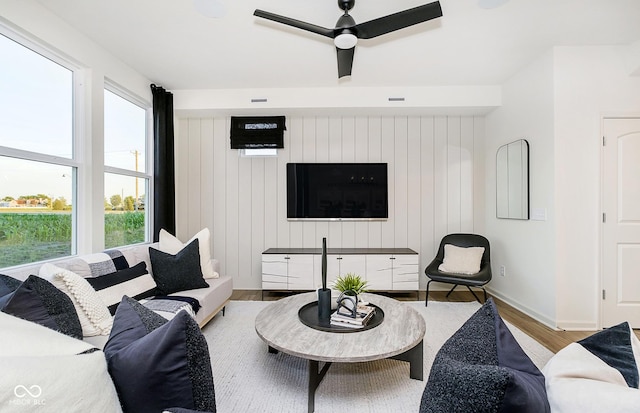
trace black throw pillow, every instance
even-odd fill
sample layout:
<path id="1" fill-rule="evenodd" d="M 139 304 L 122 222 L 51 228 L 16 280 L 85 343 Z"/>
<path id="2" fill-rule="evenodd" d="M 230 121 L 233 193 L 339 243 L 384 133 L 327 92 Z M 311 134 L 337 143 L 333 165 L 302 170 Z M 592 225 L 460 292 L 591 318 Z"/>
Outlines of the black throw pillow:
<path id="1" fill-rule="evenodd" d="M 83 336 L 81 325 L 73 303 L 68 296 L 46 280 L 31 274 L 15 291 L 0 298 L 0 310 L 6 313 L 47 327 L 65 334 L 82 340 Z"/>
<path id="2" fill-rule="evenodd" d="M 420 409 L 421 413 L 478 412 L 527 413 L 548 413 L 550 408 L 546 393 L 544 376 L 521 348 L 498 313 L 491 297 L 453 336 L 449 338 L 437 353 L 422 397 Z"/>
<path id="3" fill-rule="evenodd" d="M 195 239 L 175 255 L 169 254 L 150 247 L 149 252 L 153 272 L 153 276 L 156 282 L 158 291 L 158 295 L 168 295 L 173 293 L 187 290 L 210 287 L 204 280 L 200 262 L 199 245 L 199 240 Z"/>
<path id="4" fill-rule="evenodd" d="M 22 281 L 16 279 L 7 275 L 0 274 L 0 298 L 14 291 L 21 285 Z"/>
<path id="5" fill-rule="evenodd" d="M 577 342 L 580 345 L 614 369 L 618 370 L 623 377 L 630 388 L 638 389 L 640 380 L 639 375 L 638 368 L 633 350 L 633 346 L 630 334 L 630 330 L 628 322 L 624 322 L 615 326 L 606 329 Z"/>
<path id="6" fill-rule="evenodd" d="M 146 308 L 136 300 L 125 295 L 117 307 L 119 309 L 121 303 L 125 303 L 125 307 L 121 311 L 116 310 L 114 321 L 109 338 L 104 348 L 105 355 L 107 360 L 114 354 L 131 343 L 143 337 L 159 327 L 167 323 L 168 320 L 156 313 Z"/>
<path id="7" fill-rule="evenodd" d="M 124 297 L 117 309 L 111 334 L 104 350 L 107 359 L 109 372 L 113 380 L 125 413 L 157 413 L 170 406 L 202 411 L 216 412 L 214 385 L 207 343 L 197 324 L 187 312 L 181 311 L 170 321 L 162 320 L 159 316 L 128 297 Z"/>

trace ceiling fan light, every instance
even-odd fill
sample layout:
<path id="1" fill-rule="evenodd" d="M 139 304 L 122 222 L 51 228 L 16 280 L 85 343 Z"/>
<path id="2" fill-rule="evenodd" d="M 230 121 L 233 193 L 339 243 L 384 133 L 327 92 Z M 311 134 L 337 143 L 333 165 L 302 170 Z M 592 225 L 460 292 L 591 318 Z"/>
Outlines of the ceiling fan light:
<path id="1" fill-rule="evenodd" d="M 342 33 L 334 38 L 334 43 L 337 48 L 342 49 L 350 49 L 354 47 L 357 43 L 358 38 L 354 35 L 350 33 Z"/>

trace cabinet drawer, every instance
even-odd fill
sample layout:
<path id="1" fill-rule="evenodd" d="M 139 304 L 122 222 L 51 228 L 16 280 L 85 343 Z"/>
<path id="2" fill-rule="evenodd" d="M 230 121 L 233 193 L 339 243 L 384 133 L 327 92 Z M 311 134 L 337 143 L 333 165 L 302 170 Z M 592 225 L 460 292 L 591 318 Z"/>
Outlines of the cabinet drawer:
<path id="1" fill-rule="evenodd" d="M 314 270 L 313 257 L 312 255 L 290 255 L 288 259 L 288 265 L 287 269 L 289 277 L 304 278 L 308 278 L 309 282 L 313 283 L 313 274 Z"/>
<path id="2" fill-rule="evenodd" d="M 416 255 L 395 255 L 393 261 L 393 279 L 394 285 L 399 282 L 402 283 L 413 282 L 417 283 L 419 279 L 418 256 Z M 408 289 L 412 289 L 411 287 L 407 287 Z"/>
<path id="3" fill-rule="evenodd" d="M 263 277 L 265 273 L 266 274 L 285 276 L 287 275 L 287 262 L 266 262 L 262 261 L 262 269 Z"/>
<path id="4" fill-rule="evenodd" d="M 350 273 L 364 277 L 366 270 L 366 256 L 362 255 L 356 255 L 346 254 L 341 256 L 336 260 L 339 261 L 339 274 L 344 276 L 345 274 Z"/>
<path id="5" fill-rule="evenodd" d="M 267 274 L 263 273 L 262 276 L 262 282 L 279 283 L 284 284 L 285 288 L 287 284 L 287 278 L 288 277 L 279 275 L 271 274 Z"/>
<path id="6" fill-rule="evenodd" d="M 286 263 L 288 259 L 288 255 L 282 254 L 262 254 L 262 263 Z"/>
<path id="7" fill-rule="evenodd" d="M 399 254 L 393 256 L 394 260 L 394 268 L 396 267 L 400 267 L 409 265 L 413 265 L 417 267 L 419 263 L 418 255 L 408 254 Z"/>
<path id="8" fill-rule="evenodd" d="M 419 281 L 419 275 L 416 268 L 415 270 L 411 268 L 401 268 L 399 269 L 394 269 L 393 276 L 393 283 L 399 282 Z"/>
<path id="9" fill-rule="evenodd" d="M 288 279 L 288 289 L 293 290 L 313 290 L 314 288 L 313 282 L 313 278 L 303 277 L 305 278 L 293 277 L 289 276 Z"/>
<path id="10" fill-rule="evenodd" d="M 392 272 L 391 268 L 374 268 L 368 267 L 366 275 L 367 288 L 371 290 L 390 290 L 392 287 Z"/>

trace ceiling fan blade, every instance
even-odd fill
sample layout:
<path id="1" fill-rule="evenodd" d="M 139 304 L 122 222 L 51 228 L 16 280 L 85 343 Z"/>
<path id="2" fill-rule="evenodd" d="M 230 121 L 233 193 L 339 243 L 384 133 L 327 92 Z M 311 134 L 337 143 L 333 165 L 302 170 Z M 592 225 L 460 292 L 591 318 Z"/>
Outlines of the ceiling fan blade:
<path id="1" fill-rule="evenodd" d="M 417 24 L 431 20 L 442 16 L 442 10 L 439 1 L 420 6 L 393 14 L 356 25 L 354 28 L 358 38 L 365 39 L 369 39 Z"/>
<path id="2" fill-rule="evenodd" d="M 340 78 L 351 75 L 351 73 L 353 62 L 355 47 L 348 49 L 341 49 L 336 47 L 337 54 L 338 70 L 338 77 Z"/>
<path id="3" fill-rule="evenodd" d="M 330 38 L 334 38 L 334 29 L 330 29 L 298 20 L 279 15 L 262 10 L 256 9 L 254 12 L 254 16 L 260 17 L 266 19 L 290 26 L 325 36 Z"/>

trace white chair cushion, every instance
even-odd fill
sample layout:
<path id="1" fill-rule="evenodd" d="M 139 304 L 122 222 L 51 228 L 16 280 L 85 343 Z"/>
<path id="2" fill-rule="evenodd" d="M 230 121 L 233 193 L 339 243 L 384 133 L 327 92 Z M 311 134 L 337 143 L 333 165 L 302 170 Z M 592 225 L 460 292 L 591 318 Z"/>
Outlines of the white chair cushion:
<path id="1" fill-rule="evenodd" d="M 483 247 L 467 247 L 469 248 L 460 247 L 450 244 L 445 244 L 444 249 L 444 256 L 443 263 L 438 267 L 439 271 L 450 273 L 465 274 L 471 275 L 479 272 L 482 258 L 485 248 Z"/>

